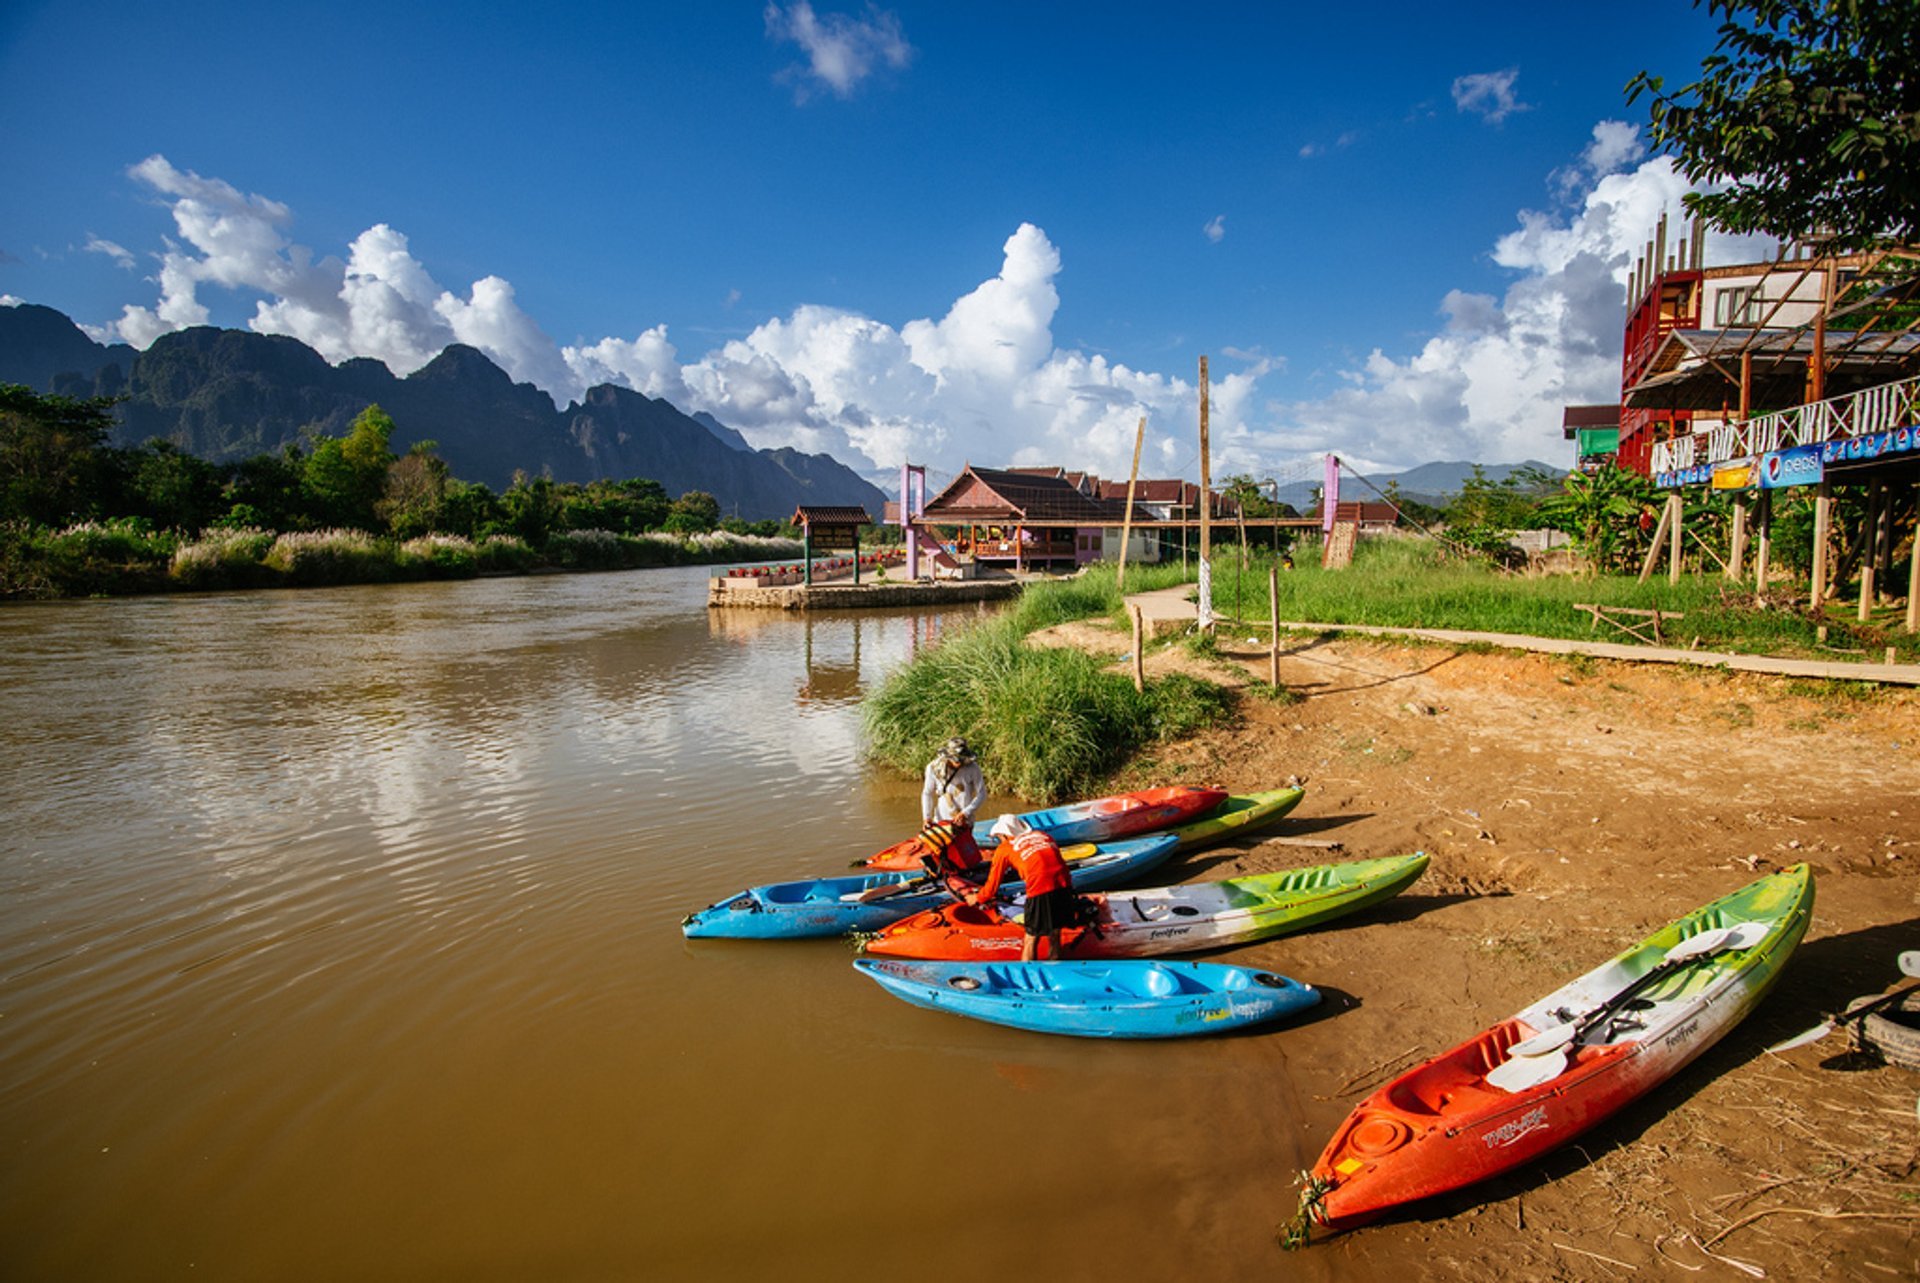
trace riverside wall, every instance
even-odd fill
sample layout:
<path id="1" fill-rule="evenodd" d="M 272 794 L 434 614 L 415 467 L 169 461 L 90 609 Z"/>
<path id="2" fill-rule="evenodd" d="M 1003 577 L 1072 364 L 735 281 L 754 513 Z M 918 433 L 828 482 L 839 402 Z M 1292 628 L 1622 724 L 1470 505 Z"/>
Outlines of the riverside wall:
<path id="1" fill-rule="evenodd" d="M 794 611 L 932 606 L 1007 599 L 1018 595 L 1022 586 L 1016 579 L 971 581 L 846 583 L 813 586 L 745 587 L 730 585 L 723 577 L 711 580 L 707 605 L 712 608 L 768 609 Z"/>

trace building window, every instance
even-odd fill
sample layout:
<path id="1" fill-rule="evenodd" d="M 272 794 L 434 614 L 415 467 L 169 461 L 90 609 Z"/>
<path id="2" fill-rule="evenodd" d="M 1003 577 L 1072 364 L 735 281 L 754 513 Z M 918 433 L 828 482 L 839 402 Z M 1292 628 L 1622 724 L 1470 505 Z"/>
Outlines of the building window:
<path id="1" fill-rule="evenodd" d="M 1757 325 L 1760 317 L 1762 299 L 1759 286 L 1725 288 L 1717 294 L 1715 302 L 1715 324 L 1721 327 Z"/>

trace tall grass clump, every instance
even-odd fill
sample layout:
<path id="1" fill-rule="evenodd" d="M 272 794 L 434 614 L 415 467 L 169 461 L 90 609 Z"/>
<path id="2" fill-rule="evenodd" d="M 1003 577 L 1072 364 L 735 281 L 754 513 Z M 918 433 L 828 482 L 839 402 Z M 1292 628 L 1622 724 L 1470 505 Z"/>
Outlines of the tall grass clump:
<path id="1" fill-rule="evenodd" d="M 1217 721 L 1228 709 L 1230 696 L 1218 688 L 1186 678 L 1156 681 L 1139 693 L 1126 676 L 1105 671 L 1099 661 L 1076 650 L 1026 647 L 1021 622 L 1011 614 L 995 617 L 952 634 L 942 645 L 896 671 L 869 695 L 862 708 L 869 753 L 877 762 L 916 773 L 950 734 L 967 735 L 993 787 L 1047 803 L 1090 792 L 1140 746 Z"/>
<path id="2" fill-rule="evenodd" d="M 131 591 L 150 591 L 165 585 L 167 569 L 180 538 L 172 531 L 154 531 L 148 522 L 136 517 L 103 522 L 90 521 L 55 529 L 24 523 L 9 523 L 0 548 L 0 596 L 68 596 Z"/>
<path id="3" fill-rule="evenodd" d="M 400 570 L 409 577 L 443 578 L 468 578 L 480 573 L 480 551 L 472 541 L 462 536 L 443 534 L 429 534 L 405 541 L 398 548 Z"/>
<path id="4" fill-rule="evenodd" d="M 396 578 L 397 566 L 391 544 L 365 531 L 350 528 L 279 534 L 262 562 L 278 573 L 286 584 L 303 586 L 373 582 Z"/>
<path id="5" fill-rule="evenodd" d="M 277 539 L 273 532 L 253 527 L 208 528 L 198 539 L 181 544 L 173 554 L 168 573 L 174 582 L 189 589 L 215 589 L 249 587 L 271 582 L 274 574 L 262 564 Z"/>

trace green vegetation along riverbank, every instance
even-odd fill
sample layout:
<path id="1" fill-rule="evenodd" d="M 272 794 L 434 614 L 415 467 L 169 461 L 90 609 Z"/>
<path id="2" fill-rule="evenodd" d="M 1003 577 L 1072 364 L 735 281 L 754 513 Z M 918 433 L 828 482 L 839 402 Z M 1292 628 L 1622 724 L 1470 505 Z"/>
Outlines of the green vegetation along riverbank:
<path id="1" fill-rule="evenodd" d="M 217 466 L 158 439 L 129 449 L 109 445 L 111 401 L 78 401 L 0 385 L 0 599 L 398 581 L 551 570 L 594 570 L 787 559 L 803 552 L 796 533 L 779 523 L 724 520 L 713 496 L 695 490 L 674 499 L 649 478 L 567 485 L 521 474 L 504 494 L 453 478 L 427 442 L 398 457 L 387 448 L 395 423 L 372 405 L 339 438 L 318 436 L 304 448 Z"/>
<path id="2" fill-rule="evenodd" d="M 1108 670 L 1101 660 L 1077 651 L 1026 646 L 1025 637 L 1035 630 L 1073 619 L 1122 616 L 1124 608 L 1114 567 L 1101 564 L 1070 580 L 1035 583 L 1012 608 L 951 633 L 941 644 L 898 669 L 869 694 L 862 708 L 868 753 L 876 762 L 916 774 L 947 736 L 966 735 L 994 786 L 1046 804 L 1087 794 L 1139 749 L 1225 720 L 1235 697 L 1219 686 L 1180 673 L 1157 679 L 1138 692 L 1129 677 Z M 1176 566 L 1128 570 L 1128 590 L 1148 590 L 1182 581 Z"/>

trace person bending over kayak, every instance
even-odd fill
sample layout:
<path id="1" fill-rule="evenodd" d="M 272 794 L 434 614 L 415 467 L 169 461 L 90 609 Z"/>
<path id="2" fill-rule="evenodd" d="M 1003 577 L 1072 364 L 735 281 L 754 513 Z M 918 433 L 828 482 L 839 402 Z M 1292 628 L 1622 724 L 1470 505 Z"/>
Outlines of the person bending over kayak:
<path id="1" fill-rule="evenodd" d="M 1018 867 L 1025 889 L 1024 931 L 1021 960 L 1028 963 L 1039 957 L 1038 943 L 1043 936 L 1047 943 L 1046 958 L 1058 960 L 1061 950 L 1061 931 L 1071 917 L 1074 898 L 1071 879 L 1057 844 L 1050 836 L 1031 827 L 1016 815 L 1001 815 L 989 832 L 1000 839 L 985 882 L 977 895 L 967 896 L 969 902 L 980 906 L 992 900 L 1010 866 Z"/>
<path id="2" fill-rule="evenodd" d="M 986 793 L 983 772 L 964 738 L 956 736 L 949 739 L 924 769 L 922 799 L 923 825 L 939 821 L 956 821 L 970 827 Z"/>

